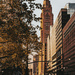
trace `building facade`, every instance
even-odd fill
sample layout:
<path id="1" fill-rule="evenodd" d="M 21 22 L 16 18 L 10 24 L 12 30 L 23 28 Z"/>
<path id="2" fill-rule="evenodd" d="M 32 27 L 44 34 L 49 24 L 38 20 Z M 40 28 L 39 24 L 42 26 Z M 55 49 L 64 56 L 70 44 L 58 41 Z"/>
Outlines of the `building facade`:
<path id="1" fill-rule="evenodd" d="M 50 56 L 51 57 L 50 61 L 52 61 L 50 64 L 50 68 L 48 69 L 48 73 L 52 74 L 53 75 L 63 75 L 63 29 L 65 25 L 68 21 L 70 17 L 69 13 L 68 15 L 67 13 L 67 9 L 63 8 L 64 9 L 61 9 L 58 15 L 54 25 L 53 26 L 50 32 L 51 32 L 50 35 L 50 53 L 51 51 Z M 49 48 L 48 47 L 48 49 L 49 49 Z"/>
<path id="2" fill-rule="evenodd" d="M 72 16 L 63 29 L 63 49 L 64 61 L 63 59 L 64 65 L 64 75 L 75 75 L 75 12 Z"/>
<path id="3" fill-rule="evenodd" d="M 56 43 L 55 34 L 55 30 L 56 24 L 55 26 L 56 22 L 55 21 L 55 24 L 51 27 L 50 28 L 50 39 L 48 35 L 47 41 L 47 45 L 50 45 L 48 46 L 47 47 L 47 55 L 50 55 L 48 56 L 47 57 L 47 61 L 49 61 L 47 66 L 48 66 L 47 72 L 49 73 L 47 74 L 53 74 L 51 75 L 55 74 L 53 75 L 57 74 L 55 72 L 56 66 L 53 66 L 57 63 L 56 62 L 52 62 L 56 60 Z"/>
<path id="4" fill-rule="evenodd" d="M 42 20 L 41 21 L 41 26 L 42 30 L 40 32 L 41 36 L 40 34 L 41 38 L 41 42 L 43 43 L 43 47 L 41 51 L 42 54 L 43 52 L 43 56 L 40 57 L 40 61 L 44 61 L 45 62 L 40 62 L 40 67 L 39 65 L 40 68 L 39 75 L 46 75 L 47 65 L 47 61 L 46 63 L 47 59 L 47 38 L 50 33 L 50 26 L 54 25 L 53 24 L 53 19 L 52 8 L 49 0 L 44 0 L 43 5 L 43 7 L 41 15 Z"/>
<path id="5" fill-rule="evenodd" d="M 54 75 L 56 75 L 56 66 L 53 65 L 56 65 L 56 61 L 55 63 L 56 59 L 56 41 L 55 30 L 58 20 L 57 22 L 57 18 L 53 26 L 51 27 L 49 28 L 51 28 L 50 31 L 50 39 L 49 43 L 50 47 L 49 45 L 50 51 L 49 55 L 50 53 L 50 61 L 52 62 L 49 62 L 49 66 L 48 73 Z M 47 43 L 47 45 L 48 45 L 48 44 Z"/>
<path id="6" fill-rule="evenodd" d="M 63 46 L 63 39 L 62 35 L 63 35 L 62 31 L 65 25 L 68 21 L 70 17 L 71 16 L 67 14 L 67 9 L 63 8 L 64 9 L 61 9 L 58 15 L 58 22 L 55 29 L 56 34 L 55 32 L 56 40 L 56 63 L 57 69 L 56 67 L 57 73 L 57 75 L 63 75 L 63 69 L 62 71 L 63 65 L 63 52 L 62 54 Z"/>

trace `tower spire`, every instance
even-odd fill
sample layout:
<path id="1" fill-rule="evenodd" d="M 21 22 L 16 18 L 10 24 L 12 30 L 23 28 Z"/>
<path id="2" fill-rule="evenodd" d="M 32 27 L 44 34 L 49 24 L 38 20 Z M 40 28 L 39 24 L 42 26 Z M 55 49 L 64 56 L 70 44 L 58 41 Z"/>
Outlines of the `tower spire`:
<path id="1" fill-rule="evenodd" d="M 50 1 L 48 0 L 44 0 L 43 5 L 45 7 L 50 7 Z"/>

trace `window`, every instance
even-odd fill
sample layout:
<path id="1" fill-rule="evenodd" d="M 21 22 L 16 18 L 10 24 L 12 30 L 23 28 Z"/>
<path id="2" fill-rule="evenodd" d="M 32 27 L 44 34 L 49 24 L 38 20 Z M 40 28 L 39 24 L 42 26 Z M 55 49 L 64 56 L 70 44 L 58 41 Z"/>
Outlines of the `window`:
<path id="1" fill-rule="evenodd" d="M 50 17 L 48 13 L 45 15 L 45 19 L 50 19 Z"/>
<path id="2" fill-rule="evenodd" d="M 64 34 L 64 38 L 68 35 L 69 31 L 70 33 L 71 31 L 75 26 L 75 20 L 67 29 Z"/>
<path id="3" fill-rule="evenodd" d="M 49 27 L 47 26 L 45 26 L 45 30 L 49 30 Z"/>

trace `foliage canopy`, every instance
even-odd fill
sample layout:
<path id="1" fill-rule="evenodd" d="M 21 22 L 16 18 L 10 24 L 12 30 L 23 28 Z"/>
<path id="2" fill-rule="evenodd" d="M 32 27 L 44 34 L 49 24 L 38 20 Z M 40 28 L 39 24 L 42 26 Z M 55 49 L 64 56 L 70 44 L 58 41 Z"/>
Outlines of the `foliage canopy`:
<path id="1" fill-rule="evenodd" d="M 39 50 L 40 50 L 42 46 L 41 47 L 42 43 L 37 40 L 39 39 L 36 33 L 36 28 L 40 28 L 39 26 L 33 27 L 32 22 L 33 20 L 37 21 L 41 18 L 37 18 L 36 20 L 36 17 L 34 13 L 33 12 L 35 8 L 35 7 L 39 8 L 42 6 L 39 4 L 34 3 L 33 4 L 34 0 L 10 0 L 9 2 L 9 0 L 5 2 L 2 0 L 0 3 L 1 3 L 0 8 L 0 37 L 1 37 L 3 41 L 0 41 L 0 61 L 2 64 L 2 68 L 6 68 L 10 66 L 14 67 L 13 66 L 13 65 L 18 66 L 24 67 L 22 62 L 22 58 L 25 62 L 27 60 L 26 57 L 26 55 L 28 55 L 33 52 L 36 51 L 34 52 L 39 52 Z"/>

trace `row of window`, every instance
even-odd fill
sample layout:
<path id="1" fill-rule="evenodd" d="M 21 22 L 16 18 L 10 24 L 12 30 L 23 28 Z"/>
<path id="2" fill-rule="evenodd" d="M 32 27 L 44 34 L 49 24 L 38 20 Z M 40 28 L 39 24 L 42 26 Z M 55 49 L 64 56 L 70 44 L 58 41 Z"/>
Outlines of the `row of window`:
<path id="1" fill-rule="evenodd" d="M 57 50 L 59 46 L 62 45 L 62 40 L 61 42 L 56 48 Z"/>
<path id="2" fill-rule="evenodd" d="M 56 44 L 56 47 L 58 45 L 61 40 L 62 42 L 62 36 Z"/>
<path id="3" fill-rule="evenodd" d="M 71 52 L 75 47 L 75 46 L 72 46 L 72 47 L 67 50 L 66 50 L 63 48 L 64 51 L 63 52 L 65 53 L 63 54 Z"/>
<path id="4" fill-rule="evenodd" d="M 45 30 L 49 30 L 49 26 L 45 26 Z"/>
<path id="5" fill-rule="evenodd" d="M 64 41 L 64 44 L 68 44 L 66 43 L 71 42 L 71 40 L 73 40 L 75 36 L 75 30 L 71 30 L 73 31 L 70 33 L 71 34 L 67 36 Z"/>
<path id="6" fill-rule="evenodd" d="M 63 33 L 62 32 L 62 30 L 61 28 L 57 34 L 56 32 L 56 38 L 58 38 L 59 34 Z"/>
<path id="7" fill-rule="evenodd" d="M 56 42 L 60 40 L 59 39 L 62 37 L 62 33 L 60 33 L 59 36 L 56 37 Z"/>
<path id="8" fill-rule="evenodd" d="M 75 40 L 71 38 L 69 43 L 69 39 L 68 41 L 64 43 L 64 49 L 68 48 L 67 47 L 71 45 L 71 43 L 75 42 L 73 41 Z M 74 36 L 75 36 L 75 35 L 74 34 Z"/>
<path id="9" fill-rule="evenodd" d="M 55 29 L 56 29 L 56 32 L 59 31 L 60 27 L 61 29 L 62 24 L 58 24 Z"/>
<path id="10" fill-rule="evenodd" d="M 48 20 L 49 19 L 50 21 L 50 17 L 46 17 L 44 18 Z"/>
<path id="11" fill-rule="evenodd" d="M 64 38 L 67 36 L 70 31 L 71 33 L 71 31 L 75 26 L 75 20 L 68 28 L 65 32 L 64 34 Z"/>
<path id="12" fill-rule="evenodd" d="M 58 33 L 60 29 L 61 31 L 62 26 L 61 28 L 61 25 L 60 25 L 56 27 L 60 28 L 58 29 L 56 29 L 56 36 Z"/>
<path id="13" fill-rule="evenodd" d="M 62 20 L 61 15 L 58 19 L 58 24 L 56 28 L 56 30 L 58 30 L 62 23 Z"/>
<path id="14" fill-rule="evenodd" d="M 46 22 L 43 24 L 47 25 L 50 25 L 50 22 Z"/>

